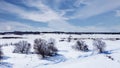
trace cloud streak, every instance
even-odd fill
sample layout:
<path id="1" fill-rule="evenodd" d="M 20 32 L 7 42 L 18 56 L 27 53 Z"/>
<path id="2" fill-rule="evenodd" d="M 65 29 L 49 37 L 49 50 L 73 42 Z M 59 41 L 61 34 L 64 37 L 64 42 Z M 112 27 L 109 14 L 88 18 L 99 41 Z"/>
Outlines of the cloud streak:
<path id="1" fill-rule="evenodd" d="M 59 5 L 56 4 L 58 4 L 64 3 L 62 2 L 67 0 L 54 0 L 55 2 L 53 3 L 57 6 L 54 7 L 57 9 L 53 9 L 47 5 L 43 3 L 43 0 L 24 0 L 22 3 L 28 7 L 38 9 L 36 10 L 29 10 L 28 12 L 27 8 L 23 7 L 10 3 L 7 2 L 2 0 L 0 3 L 0 12 L 3 13 L 7 12 L 8 13 L 15 15 L 20 18 L 27 20 L 35 21 L 41 23 L 47 23 L 47 27 L 40 27 L 36 28 L 35 26 L 30 26 L 27 24 L 22 24 L 19 20 L 18 22 L 14 21 L 5 21 L 5 23 L 1 22 L 0 21 L 1 26 L 0 30 L 3 31 L 26 30 L 41 31 L 70 31 L 81 32 L 85 32 L 90 31 L 88 32 L 98 31 L 96 32 L 105 31 L 119 31 L 119 29 L 115 27 L 119 27 L 117 26 L 112 26 L 112 27 L 108 29 L 107 27 L 95 26 L 75 26 L 69 23 L 68 21 L 74 19 L 81 19 L 92 18 L 90 17 L 94 16 L 108 12 L 113 10 L 119 7 L 120 7 L 120 0 L 72 0 L 74 1 L 72 5 L 68 5 L 70 6 L 74 6 L 75 8 L 72 7 L 64 9 L 64 10 L 59 8 Z M 70 16 L 65 16 L 70 12 L 75 12 L 70 14 L 68 15 Z M 81 4 L 84 4 L 84 7 L 81 7 Z M 119 11 L 117 11 L 117 15 L 119 15 Z M 48 0 L 44 0 L 46 1 Z M 7 29 L 4 29 L 5 28 Z"/>
<path id="2" fill-rule="evenodd" d="M 8 21 L 1 21 L 0 24 L 0 31 L 65 31 L 69 32 L 67 31 L 74 32 L 113 32 L 113 31 L 115 32 L 119 32 L 119 29 L 120 25 L 114 26 L 111 27 L 111 28 L 100 26 L 85 26 L 83 27 L 84 26 L 78 27 L 80 26 L 74 26 L 65 21 L 58 21 L 60 22 L 56 21 L 58 22 L 57 24 L 55 20 L 53 23 L 53 21 L 48 24 L 48 27 L 34 27 L 26 24 L 20 23 L 22 22 Z M 68 28 L 65 28 L 66 27 Z"/>
<path id="3" fill-rule="evenodd" d="M 89 5 L 87 5 L 81 9 L 81 8 L 78 10 L 77 11 L 73 17 L 74 18 L 78 18 L 82 19 L 87 18 L 98 15 L 104 13 L 111 11 L 118 8 L 119 6 L 120 8 L 120 0 L 89 0 L 91 1 L 88 0 L 85 2 L 89 1 L 88 4 Z"/>
<path id="4" fill-rule="evenodd" d="M 119 18 L 120 14 L 120 10 L 116 10 L 116 16 L 118 16 Z"/>
<path id="5" fill-rule="evenodd" d="M 8 21 L 1 21 L 0 24 L 0 31 L 29 31 L 36 30 L 35 27 L 33 27 L 29 25 L 20 23 L 21 22 Z"/>
<path id="6" fill-rule="evenodd" d="M 26 1 L 28 2 L 24 2 L 25 4 L 26 5 L 30 7 L 31 6 L 36 8 L 40 10 L 36 11 L 29 11 L 25 10 L 25 8 L 20 7 L 16 5 L 3 1 L 0 2 L 0 11 L 1 9 L 4 13 L 4 11 L 14 14 L 19 15 L 17 16 L 23 19 L 26 19 L 39 22 L 48 22 L 52 20 L 62 19 L 62 17 L 58 14 L 50 9 L 50 8 L 43 4 L 42 4 L 40 0 L 35 1 L 31 0 Z"/>

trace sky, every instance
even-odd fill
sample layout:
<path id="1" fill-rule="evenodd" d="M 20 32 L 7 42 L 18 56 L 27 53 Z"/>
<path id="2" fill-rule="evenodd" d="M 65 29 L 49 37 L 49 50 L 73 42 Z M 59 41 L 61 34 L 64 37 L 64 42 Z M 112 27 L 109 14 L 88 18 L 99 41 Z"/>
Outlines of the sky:
<path id="1" fill-rule="evenodd" d="M 0 32 L 13 31 L 58 31 L 75 32 L 120 32 L 120 0 L 0 0 Z"/>

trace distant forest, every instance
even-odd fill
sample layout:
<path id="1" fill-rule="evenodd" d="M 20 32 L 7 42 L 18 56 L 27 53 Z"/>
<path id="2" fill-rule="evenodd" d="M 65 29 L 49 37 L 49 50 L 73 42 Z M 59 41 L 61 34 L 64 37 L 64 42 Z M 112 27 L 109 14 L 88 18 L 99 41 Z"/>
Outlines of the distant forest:
<path id="1" fill-rule="evenodd" d="M 40 32 L 36 31 L 38 32 L 26 31 L 16 31 L 12 32 L 0 32 L 0 35 L 13 34 L 18 35 L 31 34 L 75 34 L 79 35 L 84 34 L 120 34 L 120 32 L 62 32 L 58 31 L 50 32 Z"/>

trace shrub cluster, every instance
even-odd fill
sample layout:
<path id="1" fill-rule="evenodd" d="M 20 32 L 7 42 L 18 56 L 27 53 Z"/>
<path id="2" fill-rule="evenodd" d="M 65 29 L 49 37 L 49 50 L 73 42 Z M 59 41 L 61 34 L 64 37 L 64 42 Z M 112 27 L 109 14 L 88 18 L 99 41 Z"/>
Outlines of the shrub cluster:
<path id="1" fill-rule="evenodd" d="M 100 39 L 94 39 L 93 42 L 93 46 L 94 46 L 96 51 L 99 53 L 103 53 L 105 51 L 106 43 L 104 42 Z"/>
<path id="2" fill-rule="evenodd" d="M 49 39 L 51 40 L 47 41 L 43 39 L 39 38 L 40 39 L 35 39 L 34 42 L 34 48 L 35 52 L 39 55 L 43 57 L 41 58 L 44 58 L 48 56 L 52 56 L 56 54 L 57 54 L 58 49 L 55 47 L 55 40 L 53 39 Z"/>
<path id="3" fill-rule="evenodd" d="M 88 47 L 87 43 L 86 45 L 84 41 L 80 40 L 76 42 L 76 44 L 72 47 L 76 50 L 83 51 L 88 51 L 89 50 Z"/>
<path id="4" fill-rule="evenodd" d="M 21 41 L 15 44 L 13 45 L 15 45 L 15 49 L 14 49 L 13 53 L 17 53 L 28 54 L 30 51 L 31 46 L 30 43 L 29 43 L 26 41 Z"/>

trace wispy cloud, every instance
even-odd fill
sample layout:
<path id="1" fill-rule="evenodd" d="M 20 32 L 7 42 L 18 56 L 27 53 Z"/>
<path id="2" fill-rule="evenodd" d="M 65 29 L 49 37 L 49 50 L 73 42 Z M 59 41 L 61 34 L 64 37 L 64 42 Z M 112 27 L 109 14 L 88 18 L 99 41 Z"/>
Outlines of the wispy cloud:
<path id="1" fill-rule="evenodd" d="M 52 20 L 61 19 L 62 17 L 58 14 L 56 14 L 58 13 L 52 10 L 48 7 L 42 3 L 41 2 L 40 0 L 35 0 L 37 1 L 32 0 L 28 0 L 28 1 L 23 2 L 26 3 L 24 4 L 30 7 L 31 6 L 36 8 L 40 10 L 36 11 L 29 11 L 25 10 L 25 8 L 20 7 L 16 5 L 8 3 L 9 2 L 1 1 L 0 4 L 0 9 L 3 11 L 10 12 L 8 13 L 16 14 L 21 18 L 35 21 L 42 22 L 48 22 Z"/>
<path id="2" fill-rule="evenodd" d="M 1 2 L 0 0 L 0 11 L 3 11 L 16 14 L 22 13 L 20 14 L 24 13 L 24 9 L 21 7 L 19 7 L 9 3 L 2 0 Z"/>
<path id="3" fill-rule="evenodd" d="M 23 24 L 19 22 L 9 21 L 7 21 L 3 20 L 5 21 L 0 21 L 0 31 L 29 31 L 36 30 L 36 28 L 32 26 L 25 24 Z"/>
<path id="4" fill-rule="evenodd" d="M 110 31 L 114 32 L 112 31 L 116 32 L 120 31 L 119 30 L 120 25 L 114 26 L 113 26 L 110 28 L 102 26 L 84 26 L 78 27 L 80 26 L 74 26 L 65 21 L 58 21 L 60 22 L 56 21 L 53 21 L 48 24 L 48 27 L 37 27 L 31 26 L 27 24 L 24 24 L 20 22 L 10 21 L 1 21 L 0 24 L 0 31 L 64 31 L 79 32 L 94 32 L 92 31 L 99 32 L 112 32 Z"/>
<path id="5" fill-rule="evenodd" d="M 56 9 L 53 9 L 46 4 L 43 3 L 43 0 L 23 0 L 23 2 L 22 3 L 28 7 L 32 8 L 36 8 L 38 10 L 27 10 L 27 8 L 21 7 L 17 5 L 10 3 L 7 2 L 3 0 L 1 1 L 0 2 L 0 12 L 5 13 L 7 12 L 8 13 L 15 15 L 20 18 L 28 20 L 46 23 L 48 24 L 47 27 L 40 27 L 36 28 L 35 26 L 31 26 L 27 24 L 24 24 L 19 21 L 10 21 L 0 22 L 0 30 L 3 31 L 11 31 L 20 30 L 24 30 L 45 31 L 70 31 L 83 32 L 90 31 L 88 32 L 97 31 L 119 31 L 118 26 L 113 26 L 110 28 L 105 27 L 101 26 L 80 26 L 76 26 L 69 23 L 68 20 L 75 19 L 89 18 L 93 16 L 94 16 L 111 11 L 119 7 L 120 7 L 120 0 L 75 0 L 73 4 L 71 5 L 75 7 L 75 10 L 73 7 L 64 9 L 64 10 L 59 8 L 59 5 L 56 4 L 64 3 L 62 2 L 67 0 L 53 0 L 55 1 L 54 4 L 58 6 L 54 7 L 58 9 L 54 10 Z M 68 15 L 70 16 L 66 16 L 67 12 L 68 13 L 70 12 L 75 12 L 70 14 Z M 118 17 L 120 14 L 120 13 L 118 10 L 117 13 Z M 84 7 L 81 7 L 81 4 L 84 4 Z"/>
<path id="6" fill-rule="evenodd" d="M 92 16 L 94 16 L 107 12 L 111 11 L 119 7 L 120 7 L 120 0 L 89 0 L 91 1 L 87 0 L 86 2 L 89 1 L 89 4 L 84 7 L 83 8 L 78 10 L 73 17 L 74 18 L 78 18 L 82 19 L 83 18 L 88 18 Z"/>
<path id="7" fill-rule="evenodd" d="M 120 16 L 120 10 L 116 10 L 116 16 Z"/>

